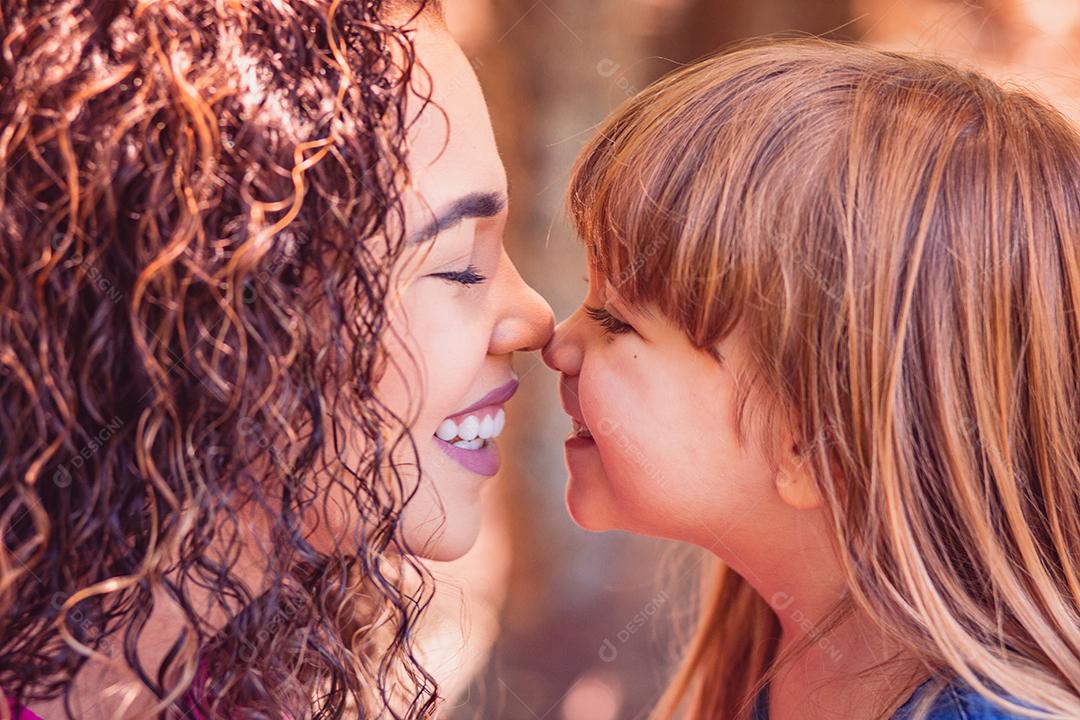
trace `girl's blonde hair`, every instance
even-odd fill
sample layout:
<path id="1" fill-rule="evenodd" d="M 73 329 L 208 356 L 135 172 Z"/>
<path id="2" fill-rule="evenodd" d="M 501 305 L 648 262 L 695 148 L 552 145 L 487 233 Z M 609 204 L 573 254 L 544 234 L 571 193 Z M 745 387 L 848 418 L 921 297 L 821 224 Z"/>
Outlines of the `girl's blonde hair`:
<path id="1" fill-rule="evenodd" d="M 847 578 L 849 597 L 837 613 L 860 610 L 940 681 L 961 680 L 1018 715 L 1024 703 L 1046 710 L 1036 717 L 1080 718 L 1080 186 L 1080 139 L 1067 121 L 1041 101 L 972 72 L 917 57 L 819 41 L 796 41 L 749 46 L 676 71 L 628 102 L 603 127 L 579 160 L 571 186 L 570 208 L 597 268 L 630 303 L 653 303 L 705 349 L 740 326 L 753 347 L 757 380 L 751 391 L 790 418 L 815 469 Z M 751 698 L 774 671 L 778 617 L 745 581 L 721 567 L 690 650 L 657 712 L 663 718 L 688 705 L 693 718 L 745 718 Z"/>

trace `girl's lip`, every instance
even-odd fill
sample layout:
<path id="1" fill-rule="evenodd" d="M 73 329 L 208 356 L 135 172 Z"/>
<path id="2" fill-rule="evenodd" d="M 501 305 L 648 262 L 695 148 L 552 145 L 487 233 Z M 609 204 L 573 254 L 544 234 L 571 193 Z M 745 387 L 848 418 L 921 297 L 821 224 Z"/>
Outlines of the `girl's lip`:
<path id="1" fill-rule="evenodd" d="M 595 440 L 591 438 L 586 438 L 571 434 L 564 442 L 566 449 L 577 450 L 575 449 L 590 448 L 595 448 L 596 446 Z"/>
<path id="2" fill-rule="evenodd" d="M 473 404 L 448 416 L 449 417 L 455 417 L 466 414 L 491 406 L 500 405 L 510 400 L 517 390 L 520 382 L 516 379 L 511 379 L 509 382 L 493 390 Z"/>
<path id="3" fill-rule="evenodd" d="M 577 395 L 567 386 L 567 379 L 564 375 L 559 384 L 559 389 L 560 403 L 565 414 L 575 421 L 584 426 L 589 427 L 581 415 L 576 399 L 571 399 L 570 395 Z"/>

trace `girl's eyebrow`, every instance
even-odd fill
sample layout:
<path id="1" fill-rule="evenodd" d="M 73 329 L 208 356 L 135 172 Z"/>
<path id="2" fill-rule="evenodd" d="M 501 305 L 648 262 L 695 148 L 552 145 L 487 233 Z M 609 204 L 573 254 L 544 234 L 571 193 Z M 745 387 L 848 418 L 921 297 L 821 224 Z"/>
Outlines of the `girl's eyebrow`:
<path id="1" fill-rule="evenodd" d="M 646 304 L 632 304 L 621 297 L 616 289 L 606 280 L 603 289 L 604 291 L 602 297 L 606 304 L 610 304 L 624 316 L 632 315 L 644 319 L 654 319 L 656 314 L 653 306 Z"/>
<path id="2" fill-rule="evenodd" d="M 625 308 L 630 308 L 630 305 L 622 300 L 617 288 L 611 284 L 610 280 L 605 279 L 603 286 L 603 296 L 606 302 L 614 302 Z"/>
<path id="3" fill-rule="evenodd" d="M 606 300 L 605 304 L 615 310 L 620 315 L 626 318 L 630 317 L 632 315 L 640 315 L 641 313 L 635 312 L 636 308 L 633 308 L 624 303 L 617 297 L 608 296 Z"/>

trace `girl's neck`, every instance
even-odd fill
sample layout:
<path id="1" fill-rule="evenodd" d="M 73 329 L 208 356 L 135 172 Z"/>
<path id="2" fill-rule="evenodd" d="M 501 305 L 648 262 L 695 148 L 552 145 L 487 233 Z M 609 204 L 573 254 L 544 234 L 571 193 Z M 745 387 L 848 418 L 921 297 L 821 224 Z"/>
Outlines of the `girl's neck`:
<path id="1" fill-rule="evenodd" d="M 901 647 L 891 641 L 863 614 L 853 611 L 831 629 L 799 628 L 784 627 L 778 647 L 777 674 L 771 683 L 769 696 L 770 706 L 769 720 L 811 720 L 840 717 L 862 720 L 891 716 L 927 677 L 924 668 Z"/>
<path id="2" fill-rule="evenodd" d="M 778 517 L 777 527 L 790 529 L 776 535 L 786 540 L 772 545 L 749 546 L 729 563 L 746 578 L 774 612 L 781 628 L 773 663 L 776 675 L 771 682 L 769 696 L 770 720 L 809 720 L 842 717 L 854 720 L 877 718 L 894 707 L 894 698 L 916 688 L 927 676 L 899 644 L 888 638 L 871 618 L 851 605 L 845 572 L 831 538 L 832 530 L 824 512 L 819 512 L 816 519 L 801 510 L 797 519 Z M 748 562 L 737 563 L 741 556 Z"/>

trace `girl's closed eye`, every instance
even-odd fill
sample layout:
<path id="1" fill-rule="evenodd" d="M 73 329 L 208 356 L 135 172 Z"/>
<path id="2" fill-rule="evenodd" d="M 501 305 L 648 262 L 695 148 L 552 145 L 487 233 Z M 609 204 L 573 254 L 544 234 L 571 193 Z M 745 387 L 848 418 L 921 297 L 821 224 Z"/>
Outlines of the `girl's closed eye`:
<path id="1" fill-rule="evenodd" d="M 470 264 L 466 269 L 458 271 L 446 271 L 433 274 L 430 276 L 467 286 L 476 285 L 486 282 L 487 277 L 481 274 L 475 266 Z"/>
<path id="2" fill-rule="evenodd" d="M 597 307 L 586 307 L 585 312 L 592 320 L 598 323 L 606 334 L 613 335 L 634 332 L 634 328 L 629 324 L 616 317 L 605 308 Z"/>

